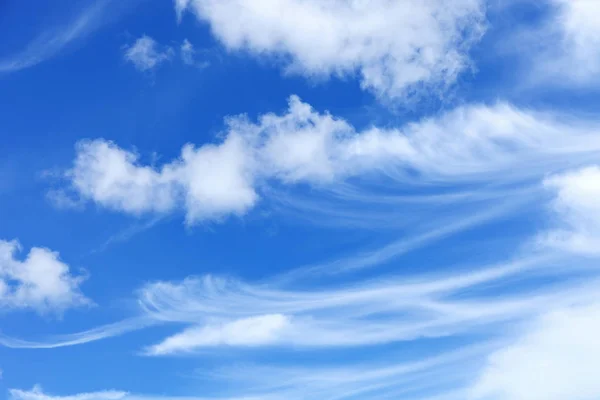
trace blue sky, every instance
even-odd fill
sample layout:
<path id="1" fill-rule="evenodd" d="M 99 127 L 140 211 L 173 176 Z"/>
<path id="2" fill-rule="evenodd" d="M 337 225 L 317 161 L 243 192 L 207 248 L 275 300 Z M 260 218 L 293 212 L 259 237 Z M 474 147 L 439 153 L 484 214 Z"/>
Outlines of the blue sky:
<path id="1" fill-rule="evenodd" d="M 12 400 L 298 400 L 302 399 L 589 400 L 600 398 L 600 347 L 596 338 L 600 325 L 600 125 L 598 96 L 600 92 L 600 4 L 593 0 L 434 0 L 360 1 L 338 0 L 140 0 L 39 1 L 32 5 L 10 0 L 0 3 L 0 256 L 0 396 Z"/>

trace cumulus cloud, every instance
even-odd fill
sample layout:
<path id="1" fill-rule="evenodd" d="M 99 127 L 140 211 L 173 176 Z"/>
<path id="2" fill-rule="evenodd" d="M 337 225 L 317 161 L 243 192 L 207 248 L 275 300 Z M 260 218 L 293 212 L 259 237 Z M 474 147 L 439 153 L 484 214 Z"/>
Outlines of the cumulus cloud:
<path id="1" fill-rule="evenodd" d="M 199 148 L 189 145 L 184 147 L 179 159 L 163 166 L 160 170 L 147 166 L 138 165 L 136 154 L 118 148 L 115 144 L 102 140 L 83 142 L 78 145 L 78 153 L 73 168 L 68 174 L 74 188 L 82 198 L 92 200 L 101 205 L 110 208 L 136 214 L 147 212 L 168 212 L 178 205 L 184 205 L 187 211 L 187 221 L 192 222 L 204 219 L 216 219 L 229 214 L 242 214 L 256 202 L 258 197 L 254 190 L 252 182 L 251 161 L 243 142 L 239 136 L 232 134 L 223 142 L 217 145 L 206 145 Z"/>
<path id="2" fill-rule="evenodd" d="M 150 167 L 137 165 L 137 155 L 119 148 L 111 142 L 99 140 L 90 142 L 80 142 L 77 147 L 77 156 L 75 160 L 73 169 L 68 174 L 74 186 L 84 198 L 93 198 L 97 203 L 107 207 L 134 213 L 148 211 L 162 211 L 170 209 L 173 205 L 173 183 L 169 178 L 167 171 L 164 176 Z"/>
<path id="3" fill-rule="evenodd" d="M 21 248 L 17 241 L 8 241 L 0 240 L 0 308 L 13 309 L 29 308 L 41 312 L 61 312 L 68 308 L 89 304 L 90 302 L 79 290 L 83 277 L 70 274 L 69 266 L 61 261 L 57 253 L 45 248 L 32 247 L 24 261 L 16 259 L 16 254 Z"/>
<path id="4" fill-rule="evenodd" d="M 551 176 L 544 181 L 544 186 L 555 193 L 555 197 L 551 204 L 552 210 L 556 215 L 562 227 L 546 234 L 541 239 L 545 244 L 580 253 L 600 255 L 600 200 L 600 169 L 597 165 L 584 168 Z"/>
<path id="5" fill-rule="evenodd" d="M 185 203 L 188 223 L 206 219 L 213 219 L 232 214 L 242 215 L 258 201 L 258 196 L 253 185 L 255 177 L 253 173 L 254 163 L 251 151 L 239 135 L 232 133 L 221 143 L 217 145 L 208 144 L 197 148 L 191 145 L 185 146 L 182 151 L 180 165 L 173 165 L 173 171 L 179 184 L 185 193 Z"/>
<path id="6" fill-rule="evenodd" d="M 163 63 L 167 61 L 172 57 L 173 51 L 170 47 L 162 46 L 149 36 L 144 35 L 137 39 L 132 45 L 125 48 L 125 52 L 124 54 L 125 60 L 131 62 L 135 68 L 141 71 L 149 71 L 155 69 Z"/>
<path id="7" fill-rule="evenodd" d="M 600 3 L 594 0 L 547 0 L 544 5 L 548 6 L 547 17 L 540 26 L 532 27 L 526 25 L 516 38 L 511 39 L 517 43 L 512 47 L 521 51 L 528 70 L 528 83 L 538 85 L 582 87 L 597 86 L 598 82 L 597 77 L 600 70 L 600 23 L 596 17 L 600 11 Z"/>
<path id="8" fill-rule="evenodd" d="M 596 303 L 557 310 L 541 317 L 533 323 L 523 335 L 510 345 L 493 353 L 488 359 L 486 367 L 473 388 L 472 399 L 527 400 L 561 400 L 566 399 L 589 400 L 597 399 L 600 395 L 600 383 L 595 372 L 600 370 L 600 343 L 596 337 L 600 327 L 600 305 Z"/>
<path id="9" fill-rule="evenodd" d="M 286 71 L 303 75 L 325 77 L 333 75 L 343 76 L 359 74 L 362 87 L 386 99 L 407 98 L 421 93 L 422 89 L 442 90 L 455 82 L 457 76 L 469 66 L 468 50 L 481 36 L 485 29 L 484 3 L 479 0 L 457 0 L 450 3 L 441 0 L 427 1 L 414 0 L 398 2 L 390 1 L 366 2 L 362 1 L 280 0 L 259 1 L 249 0 L 179 0 L 175 2 L 178 15 L 191 7 L 198 18 L 209 23 L 213 33 L 228 49 L 248 51 L 256 55 L 269 55 L 286 60 Z"/>
<path id="10" fill-rule="evenodd" d="M 371 127 L 359 132 L 346 121 L 326 113 L 321 114 L 295 96 L 291 96 L 288 111 L 279 115 L 271 113 L 263 115 L 254 123 L 243 116 L 228 118 L 223 141 L 199 146 L 185 145 L 179 158 L 158 167 L 142 165 L 135 153 L 119 148 L 116 144 L 101 139 L 82 142 L 77 146 L 77 154 L 73 167 L 67 174 L 73 190 L 84 199 L 112 209 L 138 215 L 147 212 L 164 213 L 180 208 L 185 210 L 188 223 L 221 219 L 231 214 L 242 215 L 256 205 L 260 198 L 259 187 L 274 180 L 289 185 L 304 183 L 321 186 L 331 186 L 353 177 L 376 174 L 384 175 L 393 181 L 406 183 L 414 179 L 415 171 L 422 182 L 473 182 L 494 179 L 506 181 L 535 178 L 572 161 L 572 156 L 590 157 L 600 153 L 599 127 L 592 122 L 564 121 L 557 117 L 520 109 L 501 103 L 491 106 L 475 105 L 460 107 L 447 113 L 395 129 Z"/>

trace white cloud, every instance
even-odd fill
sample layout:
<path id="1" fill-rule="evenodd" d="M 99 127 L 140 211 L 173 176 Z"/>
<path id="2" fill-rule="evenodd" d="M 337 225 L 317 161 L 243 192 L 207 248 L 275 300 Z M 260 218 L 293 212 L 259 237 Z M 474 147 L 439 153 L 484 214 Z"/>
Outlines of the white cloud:
<path id="1" fill-rule="evenodd" d="M 551 274 L 556 273 L 552 258 L 547 256 L 537 256 L 502 265 L 482 267 L 467 273 L 437 277 L 406 279 L 388 277 L 388 280 L 302 291 L 287 290 L 277 285 L 254 285 L 206 277 L 202 279 L 187 279 L 181 283 L 159 282 L 148 285 L 139 293 L 139 302 L 145 316 L 164 323 L 184 323 L 192 326 L 149 348 L 148 354 L 159 355 L 187 352 L 209 347 L 230 346 L 329 347 L 352 347 L 459 335 L 474 330 L 496 329 L 508 321 L 520 321 L 554 306 L 570 305 L 583 300 L 596 293 L 597 283 L 575 288 L 569 285 L 556 286 L 540 283 L 536 290 L 522 289 L 490 298 L 468 297 L 469 292 L 504 282 L 510 277 L 523 276 L 534 271 Z"/>
<path id="2" fill-rule="evenodd" d="M 551 275 L 564 266 L 554 266 L 552 256 L 542 255 L 493 266 L 480 266 L 469 272 L 439 276 L 391 277 L 384 281 L 376 281 L 342 287 L 328 287 L 317 290 L 294 291 L 283 288 L 275 282 L 267 286 L 220 279 L 209 276 L 199 279 L 188 278 L 182 282 L 158 282 L 147 285 L 138 292 L 138 303 L 141 308 L 139 317 L 65 336 L 50 338 L 42 342 L 32 342 L 0 336 L 0 344 L 12 348 L 52 348 L 77 345 L 95 341 L 160 324 L 173 323 L 189 325 L 191 327 L 150 348 L 148 353 L 156 355 L 192 351 L 203 347 L 232 346 L 301 346 L 305 347 L 342 346 L 354 346 L 450 335 L 467 331 L 478 326 L 491 326 L 502 321 L 520 319 L 553 304 L 568 304 L 585 297 L 596 288 L 581 288 L 573 293 L 568 286 L 561 288 L 554 286 L 546 293 L 541 284 L 536 293 L 523 293 L 480 300 L 467 298 L 461 301 L 452 298 L 492 283 L 504 281 L 510 277 L 535 271 L 546 271 Z"/>
<path id="3" fill-rule="evenodd" d="M 200 220 L 220 218 L 229 214 L 242 215 L 258 201 L 258 197 L 253 186 L 253 161 L 251 151 L 239 135 L 232 133 L 219 145 L 205 145 L 198 148 L 188 145 L 183 148 L 181 158 L 181 164 L 164 167 L 170 169 L 185 192 L 185 204 L 187 212 L 186 218 L 188 223 L 193 223 Z"/>
<path id="4" fill-rule="evenodd" d="M 595 0 L 546 0 L 544 6 L 548 6 L 547 17 L 541 24 L 532 26 L 527 24 L 512 38 L 505 42 L 510 43 L 511 49 L 520 52 L 526 69 L 522 74 L 526 77 L 525 84 L 537 86 L 548 85 L 552 87 L 581 87 L 588 88 L 592 85 L 597 86 L 599 82 L 597 77 L 600 72 L 600 23 L 596 17 L 600 11 L 600 3 Z"/>
<path id="5" fill-rule="evenodd" d="M 121 335 L 130 332 L 156 325 L 157 322 L 146 317 L 141 318 L 135 318 L 124 320 L 85 331 L 81 332 L 53 337 L 44 341 L 36 342 L 12 338 L 0 334 L 0 345 L 10 348 L 17 349 L 47 349 L 78 345 Z"/>
<path id="6" fill-rule="evenodd" d="M 180 54 L 182 62 L 186 65 L 190 66 L 194 66 L 198 68 L 204 68 L 210 65 L 209 61 L 203 60 L 201 61 L 198 56 L 198 53 L 201 53 L 202 51 L 199 52 L 188 39 L 184 39 L 184 40 L 180 46 Z"/>
<path id="7" fill-rule="evenodd" d="M 148 349 L 148 354 L 157 355 L 176 353 L 180 351 L 187 351 L 202 347 L 225 345 L 238 346 L 258 346 L 276 342 L 282 331 L 289 326 L 289 319 L 284 315 L 276 314 L 244 318 L 239 320 L 219 324 L 215 323 L 200 327 L 193 327 L 166 339 L 162 342 Z"/>
<path id="8" fill-rule="evenodd" d="M 600 168 L 596 166 L 590 166 L 581 169 L 560 174 L 549 177 L 544 182 L 545 187 L 555 192 L 556 196 L 552 203 L 552 208 L 565 228 L 552 231 L 543 237 L 542 241 L 550 245 L 576 252 L 588 254 L 600 254 Z"/>
<path id="9" fill-rule="evenodd" d="M 188 39 L 185 39 L 180 47 L 180 51 L 182 60 L 186 65 L 193 65 L 194 63 L 194 58 L 195 50 L 192 44 Z"/>
<path id="10" fill-rule="evenodd" d="M 9 73 L 32 67 L 44 61 L 53 57 L 71 44 L 86 37 L 101 26 L 105 17 L 106 8 L 110 1 L 106 0 L 94 1 L 89 7 L 85 9 L 71 21 L 63 26 L 54 28 L 40 34 L 37 38 L 30 42 L 24 50 L 14 56 L 0 60 L 0 73 L 4 72 Z"/>
<path id="11" fill-rule="evenodd" d="M 105 391 L 90 393 L 84 393 L 68 396 L 53 396 L 44 393 L 41 387 L 35 386 L 33 389 L 28 391 L 16 389 L 9 390 L 10 398 L 12 400 L 119 400 L 127 398 L 129 393 L 117 391 Z"/>
<path id="12" fill-rule="evenodd" d="M 175 192 L 172 180 L 168 178 L 169 173 L 161 174 L 150 167 L 137 165 L 137 156 L 133 153 L 122 150 L 112 143 L 106 141 L 99 140 L 90 142 L 80 142 L 77 147 L 77 155 L 73 169 L 69 172 L 69 176 L 74 186 L 83 198 L 93 198 L 97 203 L 106 207 L 134 213 L 149 211 L 165 211 L 173 207 Z"/>
<path id="13" fill-rule="evenodd" d="M 132 63 L 139 71 L 149 71 L 155 69 L 161 64 L 167 61 L 172 57 L 173 51 L 170 47 L 165 47 L 158 44 L 155 40 L 148 36 L 144 35 L 139 38 L 130 46 L 126 48 L 124 56 L 126 60 Z"/>
<path id="14" fill-rule="evenodd" d="M 74 189 L 85 199 L 90 199 L 103 206 L 114 209 L 136 214 L 147 212 L 167 212 L 179 205 L 184 205 L 187 211 L 187 220 L 191 223 L 205 219 L 216 219 L 229 214 L 242 214 L 258 200 L 252 184 L 251 161 L 240 137 L 232 133 L 225 141 L 218 145 L 206 145 L 196 149 L 190 144 L 182 149 L 181 158 L 163 166 L 160 170 L 138 164 L 136 154 L 121 149 L 110 142 L 99 140 L 88 142 L 83 142 L 78 145 L 78 154 L 73 168 L 68 174 Z"/>
<path id="15" fill-rule="evenodd" d="M 399 2 L 389 1 L 374 1 L 269 0 L 265 1 L 243 0 L 180 0 L 175 2 L 178 16 L 187 8 L 193 8 L 198 18 L 209 23 L 215 36 L 228 48 L 234 50 L 246 50 L 258 56 L 281 56 L 288 61 L 286 71 L 310 76 L 322 76 L 360 74 L 361 86 L 384 98 L 406 98 L 419 94 L 424 89 L 442 90 L 455 82 L 457 76 L 469 66 L 470 62 L 467 54 L 471 44 L 479 39 L 485 29 L 484 4 L 479 0 L 456 0 L 450 3 L 442 0 L 425 1 L 413 0 Z"/>
<path id="16" fill-rule="evenodd" d="M 559 10 L 554 22 L 558 25 L 562 38 L 559 49 L 563 52 L 556 66 L 557 74 L 570 77 L 574 81 L 578 83 L 585 83 L 596 78 L 600 70 L 600 22 L 597 17 L 600 13 L 600 2 L 593 0 L 553 0 Z"/>
<path id="17" fill-rule="evenodd" d="M 597 337 L 600 326 L 600 304 L 588 305 L 562 309 L 548 314 L 531 324 L 529 330 L 513 343 L 491 355 L 483 372 L 473 389 L 472 397 L 476 399 L 515 400 L 562 400 L 566 399 L 593 400 L 600 397 L 600 382 L 597 378 L 597 373 L 600 369 L 600 342 Z"/>
<path id="18" fill-rule="evenodd" d="M 68 308 L 90 304 L 89 300 L 80 292 L 79 287 L 84 277 L 71 275 L 68 265 L 60 261 L 58 253 L 44 248 L 33 247 L 25 259 L 21 261 L 15 258 L 16 253 L 21 249 L 18 241 L 6 241 L 0 240 L 0 308 L 30 308 L 40 312 L 61 312 Z"/>
<path id="19" fill-rule="evenodd" d="M 46 197 L 49 202 L 55 207 L 59 209 L 81 210 L 85 204 L 83 202 L 68 195 L 65 191 L 61 189 L 55 190 L 50 190 L 46 193 Z"/>
<path id="20" fill-rule="evenodd" d="M 487 342 L 461 347 L 453 351 L 435 349 L 425 356 L 409 356 L 398 350 L 387 350 L 383 356 L 371 356 L 368 360 L 344 361 L 338 364 L 332 363 L 324 365 L 304 359 L 303 365 L 290 365 L 286 362 L 270 365 L 229 365 L 225 368 L 207 373 L 212 382 L 222 382 L 227 388 L 223 393 L 232 393 L 247 399 L 297 400 L 311 398 L 330 400 L 349 398 L 390 399 L 394 398 L 421 399 L 534 400 L 561 400 L 565 399 L 592 400 L 600 396 L 600 385 L 594 373 L 600 366 L 600 345 L 596 338 L 600 323 L 600 309 L 598 303 L 593 302 L 586 305 L 579 304 L 561 307 L 535 318 L 528 317 L 526 329 L 508 344 L 501 345 L 497 342 Z M 31 391 L 11 390 L 12 400 L 69 400 L 158 399 L 162 397 L 142 396 L 112 391 L 62 396 L 45 395 L 38 387 Z M 259 325 L 280 327 L 281 317 L 264 317 Z M 240 329 L 227 335 L 238 337 L 244 330 Z M 292 296 L 288 303 L 292 307 L 298 299 Z M 218 335 L 220 341 L 225 330 L 219 330 Z M 230 398 L 222 395 L 219 399 Z"/>
<path id="21" fill-rule="evenodd" d="M 74 165 L 67 175 L 75 191 L 83 198 L 109 208 L 135 214 L 151 212 L 166 213 L 181 207 L 185 209 L 188 223 L 219 219 L 231 214 L 243 215 L 259 201 L 258 187 L 275 179 L 289 185 L 302 182 L 320 186 L 333 186 L 351 177 L 378 174 L 397 182 L 414 182 L 414 172 L 418 172 L 421 182 L 485 182 L 491 179 L 507 182 L 540 177 L 552 170 L 571 163 L 575 154 L 582 160 L 600 154 L 599 128 L 596 123 L 576 120 L 563 121 L 557 117 L 518 109 L 502 103 L 491 106 L 476 105 L 461 107 L 437 117 L 406 125 L 398 129 L 369 128 L 358 132 L 348 123 L 327 113 L 319 113 L 292 95 L 287 112 L 280 115 L 266 114 L 253 123 L 243 116 L 229 118 L 222 142 L 195 147 L 186 144 L 179 158 L 158 168 L 141 165 L 136 155 L 104 140 L 79 143 Z"/>

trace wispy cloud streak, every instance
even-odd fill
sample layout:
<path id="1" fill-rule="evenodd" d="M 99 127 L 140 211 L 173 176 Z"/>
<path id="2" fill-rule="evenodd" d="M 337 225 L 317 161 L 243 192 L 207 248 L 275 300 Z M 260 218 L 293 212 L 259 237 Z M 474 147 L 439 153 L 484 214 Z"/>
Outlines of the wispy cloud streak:
<path id="1" fill-rule="evenodd" d="M 107 10 L 112 2 L 112 0 L 96 0 L 89 6 L 82 11 L 72 20 L 67 23 L 63 26 L 51 28 L 43 32 L 36 38 L 29 43 L 24 50 L 17 54 L 0 60 L 0 73 L 7 73 L 14 72 L 35 66 L 40 63 L 53 57 L 70 45 L 85 38 L 103 25 L 108 17 Z"/>

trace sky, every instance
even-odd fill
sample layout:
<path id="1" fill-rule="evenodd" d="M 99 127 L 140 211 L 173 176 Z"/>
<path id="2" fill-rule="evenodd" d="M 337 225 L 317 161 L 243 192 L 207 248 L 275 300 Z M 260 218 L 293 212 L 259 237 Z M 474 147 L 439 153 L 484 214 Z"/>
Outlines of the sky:
<path id="1" fill-rule="evenodd" d="M 0 0 L 0 301 L 0 398 L 11 400 L 594 400 L 600 398 L 600 340 L 600 22 L 600 2 L 589 0 L 82 0 L 65 2 Z"/>

